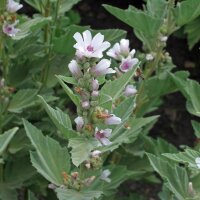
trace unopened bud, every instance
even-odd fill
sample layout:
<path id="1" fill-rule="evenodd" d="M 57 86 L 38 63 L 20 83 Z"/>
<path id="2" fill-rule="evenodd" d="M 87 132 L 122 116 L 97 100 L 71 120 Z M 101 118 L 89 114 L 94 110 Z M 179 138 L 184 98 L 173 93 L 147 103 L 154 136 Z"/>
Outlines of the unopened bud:
<path id="1" fill-rule="evenodd" d="M 90 107 L 90 105 L 89 101 L 84 101 L 81 103 L 82 107 L 82 108 L 87 109 L 91 108 Z"/>

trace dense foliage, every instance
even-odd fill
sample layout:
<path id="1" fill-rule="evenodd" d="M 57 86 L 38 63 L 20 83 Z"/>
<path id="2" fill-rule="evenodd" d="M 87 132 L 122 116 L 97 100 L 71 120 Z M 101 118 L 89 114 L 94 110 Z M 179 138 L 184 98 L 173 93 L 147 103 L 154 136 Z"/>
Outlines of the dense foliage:
<path id="1" fill-rule="evenodd" d="M 36 14 L 31 17 L 16 13 L 24 6 L 18 2 L 13 0 L 0 0 L 0 7 L 0 113 L 0 200 L 18 200 L 21 192 L 26 191 L 23 199 L 34 200 L 42 196 L 49 200 L 53 199 L 66 200 L 121 199 L 125 200 L 146 199 L 144 195 L 137 193 L 120 196 L 120 184 L 127 180 L 134 182 L 143 182 L 162 186 L 158 196 L 162 200 L 200 200 L 200 146 L 198 141 L 193 148 L 184 145 L 176 147 L 160 137 L 155 139 L 148 135 L 160 116 L 151 114 L 162 105 L 162 100 L 165 95 L 179 91 L 186 98 L 186 109 L 192 115 L 200 118 L 200 87 L 199 83 L 189 78 L 189 73 L 185 71 L 172 72 L 175 66 L 165 46 L 169 36 L 180 30 L 187 34 L 189 48 L 193 47 L 199 39 L 200 0 L 184 0 L 177 3 L 173 0 L 147 0 L 142 11 L 130 5 L 126 10 L 108 5 L 103 5 L 105 9 L 120 20 L 129 25 L 143 45 L 142 51 L 131 49 L 130 41 L 126 37 L 126 31 L 118 29 L 93 30 L 89 27 L 79 26 L 79 14 L 71 9 L 80 0 L 25 0 L 25 2 L 34 8 Z M 191 121 L 197 141 L 200 136 L 200 122 Z"/>

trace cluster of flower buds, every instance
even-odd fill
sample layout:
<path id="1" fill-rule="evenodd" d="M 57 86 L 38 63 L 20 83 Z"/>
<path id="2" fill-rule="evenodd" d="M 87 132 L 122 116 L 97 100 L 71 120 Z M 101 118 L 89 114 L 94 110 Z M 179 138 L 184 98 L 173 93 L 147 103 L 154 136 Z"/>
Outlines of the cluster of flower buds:
<path id="1" fill-rule="evenodd" d="M 17 28 L 16 27 L 16 26 L 19 22 L 20 21 L 16 19 L 16 12 L 23 7 L 23 5 L 18 3 L 13 0 L 7 0 L 6 9 L 6 10 L 3 15 L 0 16 L 0 25 L 2 25 L 2 29 L 3 33 L 11 37 L 15 36 L 20 30 Z"/>
<path id="2" fill-rule="evenodd" d="M 80 191 L 83 187 L 87 186 L 91 186 L 89 185 L 97 178 L 94 176 L 92 176 L 83 180 L 81 180 L 81 179 L 78 172 L 72 172 L 70 175 L 65 172 L 62 172 L 63 180 L 63 185 L 59 186 L 56 185 L 52 183 L 51 182 L 48 186 L 48 188 L 54 190 L 59 187 L 61 188 L 65 188 L 74 189 Z"/>
<path id="3" fill-rule="evenodd" d="M 103 161 L 102 163 L 101 152 L 102 151 L 96 150 L 94 152 L 93 150 L 90 154 L 90 156 L 89 160 L 85 161 L 85 167 L 88 169 L 99 169 L 102 165 Z"/>

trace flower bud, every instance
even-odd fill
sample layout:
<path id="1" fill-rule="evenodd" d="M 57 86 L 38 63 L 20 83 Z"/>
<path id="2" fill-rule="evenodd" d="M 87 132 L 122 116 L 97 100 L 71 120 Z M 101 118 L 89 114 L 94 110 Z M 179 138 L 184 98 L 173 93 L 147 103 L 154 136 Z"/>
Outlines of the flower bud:
<path id="1" fill-rule="evenodd" d="M 111 179 L 107 177 L 109 177 L 111 173 L 109 169 L 105 170 L 104 170 L 101 175 L 100 178 L 102 180 L 109 183 L 111 182 Z"/>
<path id="2" fill-rule="evenodd" d="M 89 101 L 84 101 L 81 103 L 82 107 L 82 108 L 87 109 L 91 108 L 90 107 L 90 105 Z"/>
<path id="3" fill-rule="evenodd" d="M 99 91 L 93 91 L 92 94 L 93 97 L 97 97 L 99 95 Z"/>
<path id="4" fill-rule="evenodd" d="M 97 150 L 94 151 L 90 153 L 91 157 L 99 157 L 101 155 L 101 151 Z"/>
<path id="5" fill-rule="evenodd" d="M 92 89 L 93 91 L 97 91 L 99 88 L 99 83 L 97 79 L 93 79 L 92 82 Z"/>
<path id="6" fill-rule="evenodd" d="M 84 123 L 83 118 L 78 116 L 78 117 L 74 119 L 76 120 L 74 120 L 76 124 L 76 128 L 78 132 L 79 131 L 83 128 Z"/>
<path id="7" fill-rule="evenodd" d="M 52 183 L 50 184 L 48 184 L 48 188 L 54 190 L 58 187 L 54 184 Z"/>
<path id="8" fill-rule="evenodd" d="M 113 114 L 111 116 L 105 119 L 105 124 L 110 125 L 116 125 L 121 123 L 121 118 L 117 117 Z"/>
<path id="9" fill-rule="evenodd" d="M 149 61 L 153 60 L 154 58 L 154 56 L 150 53 L 148 54 L 146 54 L 146 60 Z"/>
<path id="10" fill-rule="evenodd" d="M 81 77 L 83 75 L 79 66 L 76 60 L 72 60 L 69 64 L 68 67 L 70 71 L 73 75 L 77 77 Z"/>
<path id="11" fill-rule="evenodd" d="M 127 85 L 124 92 L 124 95 L 128 97 L 129 96 L 133 96 L 137 93 L 137 89 L 132 85 Z"/>

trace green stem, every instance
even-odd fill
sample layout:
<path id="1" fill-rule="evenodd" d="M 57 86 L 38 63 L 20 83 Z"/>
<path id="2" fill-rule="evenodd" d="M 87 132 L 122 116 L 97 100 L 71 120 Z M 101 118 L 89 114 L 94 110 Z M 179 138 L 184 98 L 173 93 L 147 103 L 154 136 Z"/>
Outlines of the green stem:
<path id="1" fill-rule="evenodd" d="M 0 183 L 4 182 L 3 181 L 3 164 L 0 164 Z"/>

